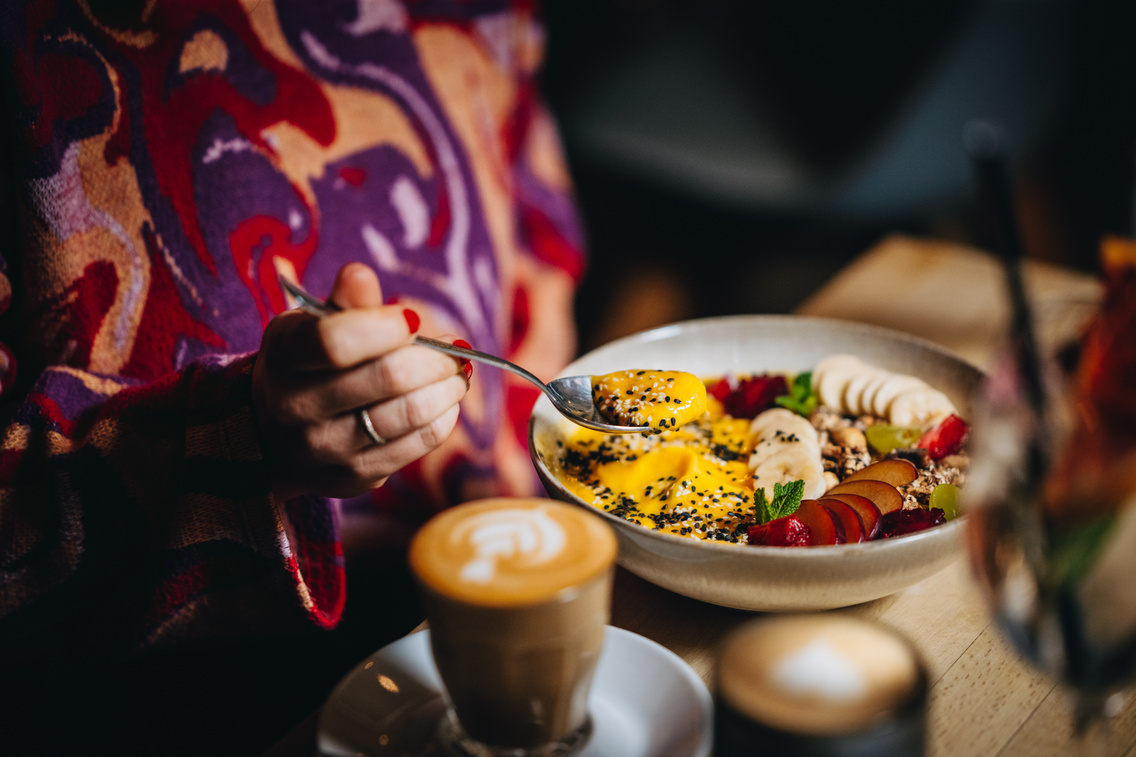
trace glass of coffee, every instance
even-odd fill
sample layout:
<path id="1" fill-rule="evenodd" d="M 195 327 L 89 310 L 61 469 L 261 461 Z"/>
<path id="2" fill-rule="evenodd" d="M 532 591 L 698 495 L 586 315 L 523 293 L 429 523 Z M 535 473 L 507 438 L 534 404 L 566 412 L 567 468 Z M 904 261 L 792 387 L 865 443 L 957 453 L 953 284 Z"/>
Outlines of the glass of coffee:
<path id="1" fill-rule="evenodd" d="M 610 614 L 611 586 L 617 543 L 613 531 L 602 520 L 574 506 L 538 498 L 501 498 L 476 501 L 452 508 L 432 518 L 416 535 L 410 547 L 410 565 L 422 588 L 435 662 L 445 687 L 450 710 L 441 726 L 440 739 L 455 754 L 500 757 L 570 755 L 584 745 L 592 729 L 586 703 Z"/>
<path id="2" fill-rule="evenodd" d="M 881 755 L 911 757 L 925 753 L 926 733 L 927 675 L 915 650 L 907 640 L 880 624 L 841 614 L 801 614 L 751 621 L 731 633 L 718 652 L 714 753 L 718 757 L 755 754 L 756 744 L 767 754 L 853 757 Z"/>

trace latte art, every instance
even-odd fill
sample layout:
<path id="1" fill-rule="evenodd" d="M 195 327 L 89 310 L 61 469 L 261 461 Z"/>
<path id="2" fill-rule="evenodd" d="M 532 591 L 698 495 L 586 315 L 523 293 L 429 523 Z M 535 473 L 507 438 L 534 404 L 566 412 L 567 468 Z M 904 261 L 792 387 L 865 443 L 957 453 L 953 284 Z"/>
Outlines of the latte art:
<path id="1" fill-rule="evenodd" d="M 839 702 L 847 701 L 853 702 L 868 694 L 868 680 L 854 659 L 850 659 L 826 639 L 818 638 L 776 663 L 772 669 L 770 678 L 779 687 L 793 696 L 807 697 L 812 696 L 824 701 Z"/>
<path id="2" fill-rule="evenodd" d="M 493 581 L 498 572 L 498 563 L 506 561 L 517 563 L 517 567 L 534 566 L 549 562 L 561 554 L 565 543 L 565 531 L 542 510 L 511 509 L 484 513 L 469 519 L 454 530 L 451 540 L 460 551 L 472 550 L 474 556 L 461 567 L 459 574 L 461 580 L 477 584 L 486 584 Z"/>
<path id="3" fill-rule="evenodd" d="M 617 544 L 611 529 L 593 514 L 577 507 L 540 498 L 503 498 L 473 502 L 445 511 L 423 526 L 410 548 L 410 562 L 420 581 L 433 590 L 460 601 L 486 606 L 509 606 L 550 600 L 564 591 L 580 585 L 606 572 L 615 558 Z"/>

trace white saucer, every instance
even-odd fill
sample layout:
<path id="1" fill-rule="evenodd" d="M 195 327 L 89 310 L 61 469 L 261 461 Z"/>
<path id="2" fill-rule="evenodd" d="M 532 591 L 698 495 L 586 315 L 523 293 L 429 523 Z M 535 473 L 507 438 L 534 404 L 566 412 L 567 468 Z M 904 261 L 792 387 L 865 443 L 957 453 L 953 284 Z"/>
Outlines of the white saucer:
<path id="1" fill-rule="evenodd" d="M 676 655 L 653 641 L 619 628 L 608 626 L 589 701 L 594 730 L 580 757 L 707 757 L 712 741 L 712 705 L 709 691 L 694 671 Z M 321 754 L 340 756 L 368 754 L 422 757 L 432 754 L 434 731 L 445 710 L 440 681 L 430 650 L 428 630 L 405 637 L 381 649 L 351 671 L 333 691 L 319 714 L 318 743 Z"/>

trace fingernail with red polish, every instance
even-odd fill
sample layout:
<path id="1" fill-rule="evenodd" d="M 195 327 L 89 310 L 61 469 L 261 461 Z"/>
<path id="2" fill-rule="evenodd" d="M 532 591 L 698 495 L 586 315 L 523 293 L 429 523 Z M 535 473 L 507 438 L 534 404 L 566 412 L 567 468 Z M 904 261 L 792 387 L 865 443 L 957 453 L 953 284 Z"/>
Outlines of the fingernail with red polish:
<path id="1" fill-rule="evenodd" d="M 416 333 L 420 325 L 420 317 L 416 312 L 410 309 L 403 309 L 403 313 L 408 325 L 410 333 Z"/>
<path id="2" fill-rule="evenodd" d="M 473 366 L 470 360 L 463 358 L 459 358 L 462 370 L 468 382 L 471 379 L 473 371 Z M 467 341 L 460 339 L 456 339 L 453 343 L 455 346 L 467 349 L 472 349 L 471 345 Z"/>

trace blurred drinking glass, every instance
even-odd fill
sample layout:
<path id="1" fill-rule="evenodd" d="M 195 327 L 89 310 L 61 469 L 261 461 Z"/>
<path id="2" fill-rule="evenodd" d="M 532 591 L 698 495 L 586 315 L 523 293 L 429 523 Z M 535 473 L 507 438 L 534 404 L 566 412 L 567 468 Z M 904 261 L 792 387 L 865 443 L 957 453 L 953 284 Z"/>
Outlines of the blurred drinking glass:
<path id="1" fill-rule="evenodd" d="M 1033 309 L 1043 400 L 1039 406 L 1029 399 L 1027 367 L 1010 347 L 999 356 L 977 402 L 971 450 L 972 465 L 966 493 L 968 551 L 976 574 L 1003 634 L 1029 661 L 1071 689 L 1075 698 L 1075 727 L 1080 735 L 1106 711 L 1108 698 L 1136 676 L 1136 245 L 1111 239 L 1105 245 L 1106 293 L 1100 306 L 1082 300 L 1041 303 Z"/>

